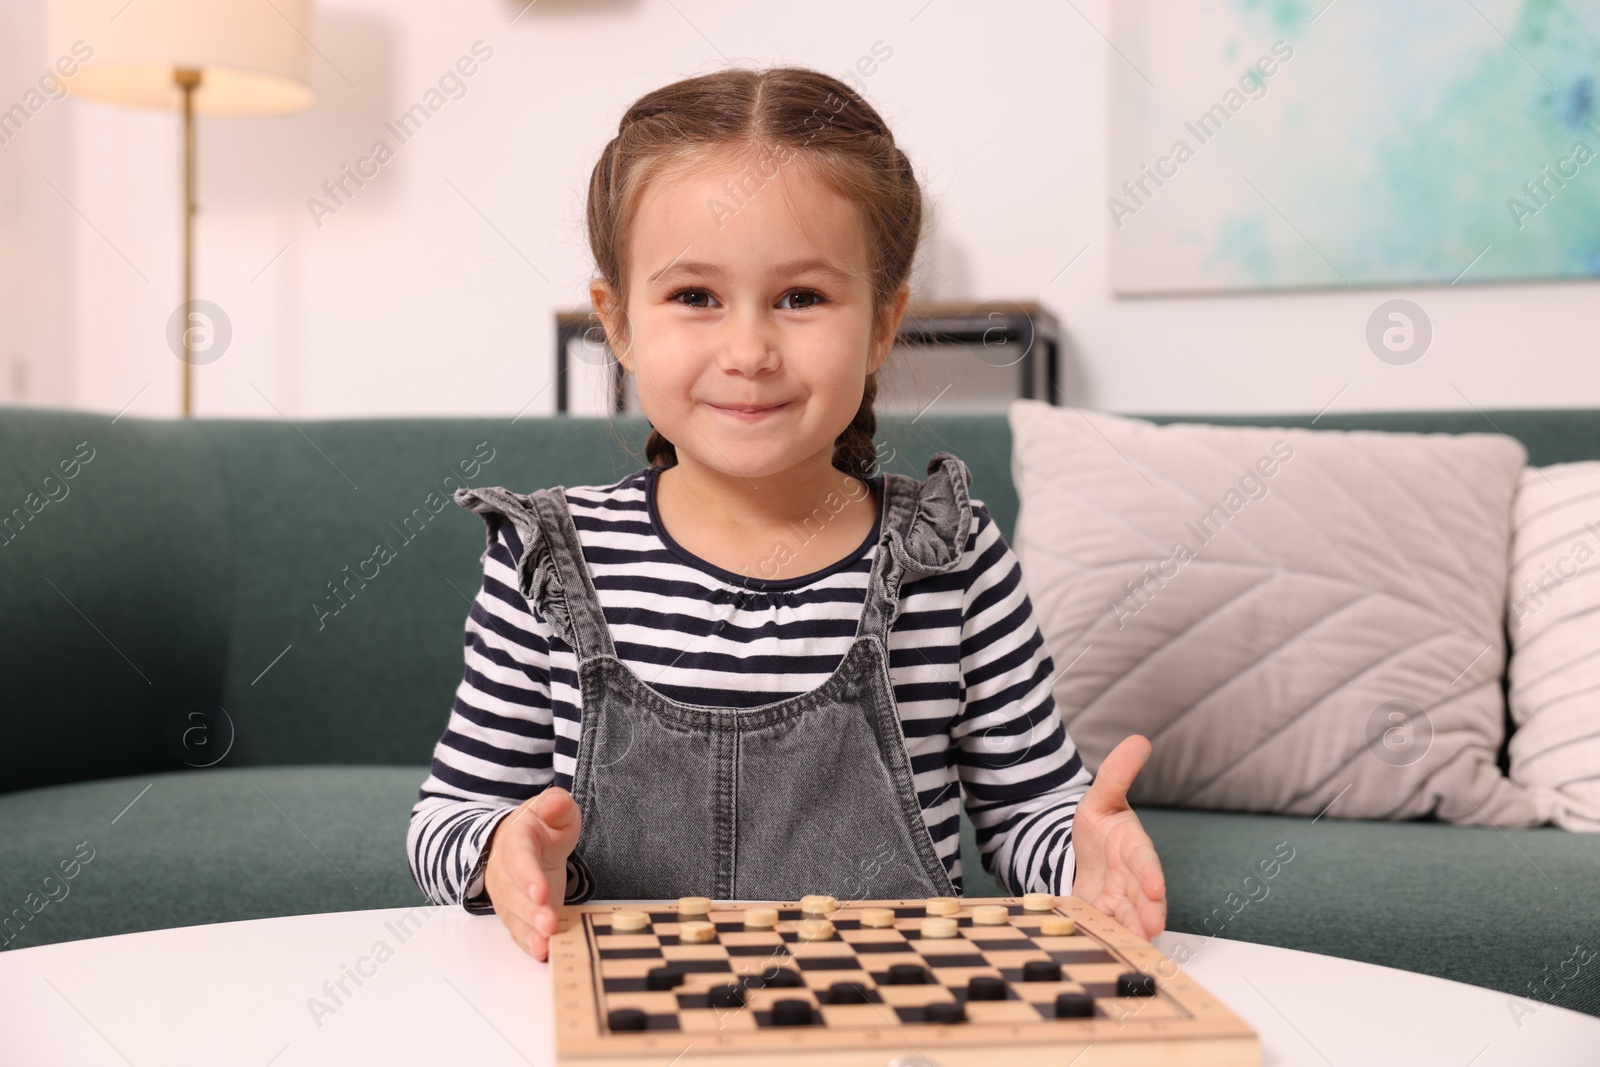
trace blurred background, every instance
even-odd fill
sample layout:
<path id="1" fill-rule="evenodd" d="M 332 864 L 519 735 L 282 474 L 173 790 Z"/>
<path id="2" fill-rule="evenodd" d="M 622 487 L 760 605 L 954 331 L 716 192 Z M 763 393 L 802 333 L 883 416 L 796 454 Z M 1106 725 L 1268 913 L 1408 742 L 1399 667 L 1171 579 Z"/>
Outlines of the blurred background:
<path id="1" fill-rule="evenodd" d="M 198 115 L 193 296 L 223 310 L 230 334 L 225 352 L 193 370 L 197 416 L 541 415 L 555 412 L 556 313 L 584 308 L 593 266 L 584 235 L 584 192 L 591 169 L 627 104 L 663 83 L 730 65 L 804 64 L 848 79 L 886 118 L 922 176 L 933 221 L 915 274 L 914 300 L 1034 302 L 1059 321 L 1062 395 L 1078 405 L 1138 412 L 1248 412 L 1600 405 L 1600 361 L 1595 360 L 1600 170 L 1573 147 L 1600 148 L 1592 107 L 1600 8 L 1578 0 L 1408 4 L 1402 12 L 1369 0 L 1165 5 L 1107 0 L 974 4 L 966 0 L 817 0 L 802 10 L 711 0 L 467 0 L 454 3 L 236 0 L 254 35 L 300 49 L 309 105 L 277 115 Z M 183 13 L 171 0 L 8 0 L 0 14 L 0 256 L 0 402 L 164 417 L 181 411 L 179 366 L 166 331 L 183 298 L 183 119 L 177 106 L 145 107 L 85 98 L 92 74 L 118 56 L 119 35 Z M 1426 351 L 1398 360 L 1374 347 L 1372 325 L 1421 328 L 1378 309 L 1397 298 L 1426 316 Z M 608 385 L 579 357 L 570 386 L 571 411 L 604 411 Z"/>

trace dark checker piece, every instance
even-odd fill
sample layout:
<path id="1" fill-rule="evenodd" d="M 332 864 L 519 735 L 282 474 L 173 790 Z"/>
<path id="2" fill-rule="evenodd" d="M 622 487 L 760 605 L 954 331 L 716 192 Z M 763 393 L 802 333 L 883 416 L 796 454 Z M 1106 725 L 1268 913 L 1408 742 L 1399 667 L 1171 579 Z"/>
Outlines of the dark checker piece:
<path id="1" fill-rule="evenodd" d="M 811 1025 L 813 1021 L 813 1008 L 809 1001 L 797 999 L 782 999 L 774 1002 L 772 1009 L 772 1021 L 774 1026 L 798 1026 Z"/>
<path id="2" fill-rule="evenodd" d="M 964 1022 L 967 1018 L 964 1007 L 960 1002 L 937 1002 L 926 1006 L 924 1018 L 927 1022 L 939 1024 L 951 1024 Z"/>
<path id="3" fill-rule="evenodd" d="M 646 1030 L 648 1023 L 647 1013 L 638 1009 L 621 1008 L 611 1010 L 608 1014 L 608 1025 L 612 1031 L 633 1031 Z"/>
<path id="4" fill-rule="evenodd" d="M 1056 1015 L 1060 1018 L 1082 1018 L 1091 1017 L 1095 1015 L 1094 998 L 1085 993 L 1064 992 L 1057 995 L 1055 1003 Z"/>
<path id="5" fill-rule="evenodd" d="M 745 999 L 743 989 L 737 985 L 723 985 L 710 988 L 707 993 L 708 1005 L 715 1008 L 736 1008 L 745 1006 Z"/>
<path id="6" fill-rule="evenodd" d="M 891 964 L 888 973 L 888 983 L 896 985 L 907 985 L 926 984 L 928 980 L 928 972 L 922 965 L 911 963 Z"/>
<path id="7" fill-rule="evenodd" d="M 1062 970 L 1060 963 L 1049 960 L 1029 960 L 1024 963 L 1022 978 L 1024 982 L 1056 982 L 1061 980 Z"/>
<path id="8" fill-rule="evenodd" d="M 1118 976 L 1117 983 L 1117 995 L 1123 997 L 1143 997 L 1154 996 L 1156 992 L 1156 983 L 1153 975 L 1136 972 L 1129 972 Z"/>
<path id="9" fill-rule="evenodd" d="M 852 1004 L 869 1003 L 868 998 L 865 990 L 855 983 L 851 982 L 836 982 L 829 986 L 826 996 L 826 1002 L 832 1004 Z"/>
<path id="10" fill-rule="evenodd" d="M 995 1001 L 1007 999 L 1007 987 L 1004 979 L 993 976 L 980 976 L 971 977 L 967 991 L 967 999 L 974 1001 Z"/>
<path id="11" fill-rule="evenodd" d="M 679 969 L 669 966 L 652 968 L 648 972 L 646 978 L 646 989 L 654 991 L 662 991 L 672 989 L 683 983 L 685 976 Z"/>

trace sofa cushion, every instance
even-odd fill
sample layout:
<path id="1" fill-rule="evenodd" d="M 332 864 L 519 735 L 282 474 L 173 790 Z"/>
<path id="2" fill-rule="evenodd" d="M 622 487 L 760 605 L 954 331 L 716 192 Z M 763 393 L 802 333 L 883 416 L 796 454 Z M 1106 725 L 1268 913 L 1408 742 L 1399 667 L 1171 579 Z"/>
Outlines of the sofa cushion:
<path id="1" fill-rule="evenodd" d="M 412 906 L 429 903 L 411 878 L 405 851 L 406 826 L 428 766 L 214 767 L 150 776 L 107 779 L 0 794 L 0 906 L 0 950 L 177 926 L 329 911 Z M 982 868 L 972 827 L 963 812 L 960 825 L 967 895 L 1004 896 L 999 884 Z"/>
<path id="2" fill-rule="evenodd" d="M 412 906 L 428 902 L 411 878 L 405 848 L 407 821 L 427 767 L 310 766 L 306 767 L 211 769 L 47 787 L 0 795 L 0 948 L 18 948 L 66 940 L 188 925 L 317 912 Z"/>
<path id="3" fill-rule="evenodd" d="M 1525 454 L 1516 440 L 1493 434 L 1433 435 L 1205 426 L 1158 426 L 1143 420 L 1019 401 L 1010 410 L 1016 441 L 1014 469 L 1021 502 L 1015 547 L 1058 670 L 1054 693 L 1072 736 L 1093 766 L 1130 732 L 1146 735 L 1154 745 L 1150 762 L 1129 793 L 1136 803 L 1342 817 L 1407 818 L 1434 812 L 1453 822 L 1525 826 L 1542 821 L 1525 793 L 1499 773 L 1495 758 L 1504 735 L 1503 620 L 1510 508 Z"/>
<path id="4" fill-rule="evenodd" d="M 1168 927 L 1203 955 L 1206 937 L 1216 936 L 1345 957 L 1506 991 L 1509 1017 L 1524 1019 L 1547 1003 L 1600 1016 L 1600 925 L 1595 919 L 1592 888 L 1600 878 L 1600 835 L 1576 835 L 1555 827 L 1502 830 L 1419 820 L 1399 823 L 1143 808 L 1138 812 L 1160 855 L 1169 890 Z"/>

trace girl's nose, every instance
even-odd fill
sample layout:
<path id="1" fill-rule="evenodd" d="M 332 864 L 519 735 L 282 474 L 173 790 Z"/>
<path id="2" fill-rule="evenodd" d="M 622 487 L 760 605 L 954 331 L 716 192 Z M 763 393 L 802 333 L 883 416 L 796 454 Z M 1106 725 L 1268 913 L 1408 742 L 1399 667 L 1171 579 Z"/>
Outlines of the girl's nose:
<path id="1" fill-rule="evenodd" d="M 730 314 L 726 321 L 726 332 L 720 350 L 719 362 L 723 369 L 749 375 L 753 375 L 776 368 L 781 360 L 776 331 L 772 323 L 758 310 Z"/>

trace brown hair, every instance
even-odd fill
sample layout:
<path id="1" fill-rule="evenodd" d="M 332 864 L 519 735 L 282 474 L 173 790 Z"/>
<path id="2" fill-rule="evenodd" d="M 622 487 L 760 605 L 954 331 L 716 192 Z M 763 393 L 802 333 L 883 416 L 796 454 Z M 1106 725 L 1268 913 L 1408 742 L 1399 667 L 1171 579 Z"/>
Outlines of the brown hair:
<path id="1" fill-rule="evenodd" d="M 714 157 L 746 155 L 797 162 L 832 191 L 857 205 L 866 228 L 875 338 L 887 328 L 895 294 L 908 279 L 923 225 L 922 194 L 910 163 L 877 111 L 843 81 L 807 68 L 779 67 L 762 70 L 728 69 L 675 82 L 642 96 L 623 114 L 616 136 L 606 145 L 591 175 L 587 208 L 588 238 L 599 272 L 624 310 L 627 305 L 627 252 L 636 208 L 648 181 L 683 172 Z M 875 371 L 867 375 L 860 408 L 834 444 L 833 466 L 863 479 L 876 471 Z M 651 467 L 676 464 L 675 446 L 652 426 L 645 453 Z"/>

